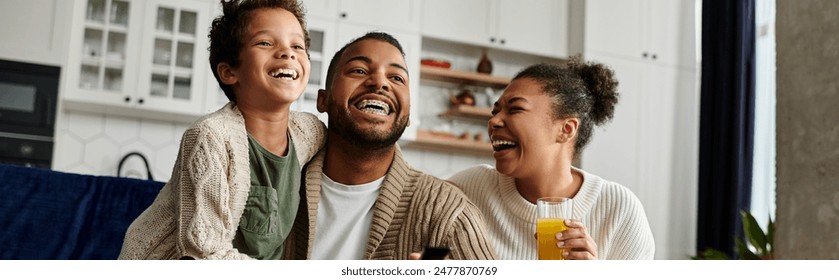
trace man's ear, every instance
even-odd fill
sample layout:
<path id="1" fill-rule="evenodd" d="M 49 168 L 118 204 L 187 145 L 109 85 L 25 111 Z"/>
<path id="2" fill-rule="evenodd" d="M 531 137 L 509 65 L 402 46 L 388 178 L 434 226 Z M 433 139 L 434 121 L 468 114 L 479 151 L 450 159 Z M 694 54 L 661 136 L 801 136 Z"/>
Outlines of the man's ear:
<path id="1" fill-rule="evenodd" d="M 326 113 L 328 106 L 327 105 L 328 98 L 327 93 L 325 89 L 319 89 L 318 92 L 316 104 L 316 107 L 319 113 Z"/>
<path id="2" fill-rule="evenodd" d="M 227 62 L 222 62 L 217 65 L 216 69 L 220 80 L 227 85 L 235 85 L 238 81 L 238 77 L 235 71 Z"/>
<path id="3" fill-rule="evenodd" d="M 579 125 L 579 119 L 574 117 L 570 117 L 572 118 L 568 118 L 560 120 L 560 130 L 557 134 L 557 143 L 563 143 L 575 138 L 578 131 Z"/>

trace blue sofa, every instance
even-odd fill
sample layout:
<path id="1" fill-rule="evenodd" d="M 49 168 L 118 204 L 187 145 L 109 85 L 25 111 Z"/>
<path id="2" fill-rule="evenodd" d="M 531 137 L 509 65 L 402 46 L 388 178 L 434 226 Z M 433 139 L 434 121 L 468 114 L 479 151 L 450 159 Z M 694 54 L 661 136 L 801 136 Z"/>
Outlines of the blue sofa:
<path id="1" fill-rule="evenodd" d="M 42 169 L 0 164 L 0 238 L 0 242 L 4 248 L 0 252 L 0 259 L 9 260 L 60 260 L 64 259 L 85 260 L 116 259 L 119 254 L 123 239 L 128 226 L 140 213 L 150 205 L 164 184 L 163 182 L 126 178 L 72 174 Z"/>

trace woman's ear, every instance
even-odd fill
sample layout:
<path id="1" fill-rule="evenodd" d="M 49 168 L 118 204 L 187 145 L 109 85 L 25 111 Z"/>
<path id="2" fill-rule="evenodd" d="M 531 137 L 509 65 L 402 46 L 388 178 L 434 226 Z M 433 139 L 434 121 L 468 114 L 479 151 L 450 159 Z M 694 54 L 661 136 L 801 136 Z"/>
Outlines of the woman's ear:
<path id="1" fill-rule="evenodd" d="M 216 69 L 221 82 L 227 85 L 234 85 L 239 81 L 234 69 L 226 62 L 222 62 L 217 65 Z"/>
<path id="2" fill-rule="evenodd" d="M 564 143 L 570 140 L 575 138 L 578 131 L 579 123 L 579 119 L 574 117 L 566 118 L 567 119 L 560 120 L 561 124 L 559 133 L 557 135 L 557 143 Z"/>

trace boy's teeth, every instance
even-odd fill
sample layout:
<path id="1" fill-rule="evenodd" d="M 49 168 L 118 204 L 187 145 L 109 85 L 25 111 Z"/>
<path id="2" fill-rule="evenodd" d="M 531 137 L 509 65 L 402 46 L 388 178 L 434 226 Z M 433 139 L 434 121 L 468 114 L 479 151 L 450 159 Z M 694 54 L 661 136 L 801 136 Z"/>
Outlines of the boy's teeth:
<path id="1" fill-rule="evenodd" d="M 298 72 L 292 69 L 277 69 L 275 70 L 274 70 L 269 73 L 272 77 L 277 78 L 289 79 L 293 80 L 298 78 Z"/>

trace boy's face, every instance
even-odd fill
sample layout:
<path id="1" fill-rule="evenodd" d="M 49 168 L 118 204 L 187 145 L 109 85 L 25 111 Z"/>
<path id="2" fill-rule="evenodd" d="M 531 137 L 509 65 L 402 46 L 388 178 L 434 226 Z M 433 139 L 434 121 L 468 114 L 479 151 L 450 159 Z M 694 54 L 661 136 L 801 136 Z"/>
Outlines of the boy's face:
<path id="1" fill-rule="evenodd" d="M 344 138 L 371 144 L 389 145 L 398 140 L 407 125 L 410 111 L 410 98 L 408 72 L 404 58 L 396 47 L 386 42 L 372 39 L 365 39 L 354 44 L 347 48 L 338 61 L 334 75 L 334 81 L 329 89 L 318 93 L 318 110 L 329 114 L 329 130 L 335 129 Z"/>
<path id="2" fill-rule="evenodd" d="M 237 68 L 230 68 L 231 78 L 226 83 L 231 84 L 236 92 L 237 103 L 258 106 L 267 106 L 276 107 L 277 103 L 284 104 L 289 104 L 296 100 L 305 89 L 309 81 L 310 62 L 306 53 L 303 29 L 294 15 L 283 9 L 259 9 L 252 12 L 242 41 L 243 45 L 239 54 L 241 64 Z"/>

